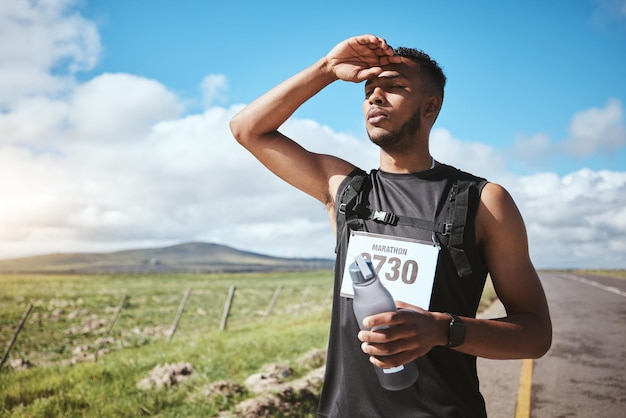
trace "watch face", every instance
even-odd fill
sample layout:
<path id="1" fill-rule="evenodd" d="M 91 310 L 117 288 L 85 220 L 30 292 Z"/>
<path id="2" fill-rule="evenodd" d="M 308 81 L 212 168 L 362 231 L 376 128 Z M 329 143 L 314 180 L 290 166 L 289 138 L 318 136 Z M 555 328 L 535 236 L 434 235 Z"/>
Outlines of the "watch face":
<path id="1" fill-rule="evenodd" d="M 461 326 L 457 325 L 452 327 L 452 342 L 458 345 L 462 344 L 464 340 L 465 332 L 464 326 Z"/>
<path id="2" fill-rule="evenodd" d="M 448 347 L 455 347 L 463 344 L 465 337 L 465 325 L 460 318 L 459 319 L 456 315 L 452 315 L 452 320 L 450 324 L 449 338 L 449 342 Z"/>

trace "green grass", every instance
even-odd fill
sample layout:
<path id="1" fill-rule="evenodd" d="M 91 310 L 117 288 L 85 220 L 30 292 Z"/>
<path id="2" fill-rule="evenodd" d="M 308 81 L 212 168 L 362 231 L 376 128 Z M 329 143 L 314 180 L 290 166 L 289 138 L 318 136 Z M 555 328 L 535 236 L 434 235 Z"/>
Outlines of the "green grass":
<path id="1" fill-rule="evenodd" d="M 6 364 L 0 371 L 0 417 L 127 417 L 131 416 L 182 417 L 214 416 L 224 410 L 233 410 L 237 403 L 255 395 L 245 391 L 230 397 L 206 393 L 207 384 L 223 380 L 243 384 L 246 378 L 271 362 L 292 366 L 295 379 L 310 371 L 297 360 L 313 349 L 326 350 L 331 302 L 332 272 L 316 272 L 206 275 L 68 276 L 0 275 L 0 342 L 3 352 L 28 304 L 32 303 L 34 308 L 11 353 L 10 359 L 25 358 L 36 366 L 22 371 L 12 371 Z M 158 364 L 189 362 L 195 371 L 188 382 L 167 389 L 141 390 L 136 385 Z M 96 342 L 103 336 L 116 309 L 125 297 L 126 301 L 110 335 L 111 342 L 103 346 L 108 352 L 94 361 Z M 165 341 L 186 288 L 193 289 L 171 344 Z M 237 286 L 226 331 L 218 330 L 230 286 Z M 316 400 L 298 406 L 298 416 L 315 416 Z M 280 284 L 282 290 L 270 315 L 264 317 L 273 294 Z M 494 292 L 487 285 L 484 297 L 491 299 Z M 79 348 L 86 348 L 82 359 L 74 353 Z"/>
<path id="2" fill-rule="evenodd" d="M 486 280 L 481 299 L 479 304 L 478 311 L 481 312 L 487 308 L 497 299 L 497 295 L 490 276 L 488 275 Z"/>
<path id="3" fill-rule="evenodd" d="M 606 276 L 623 279 L 626 279 L 626 270 L 619 270 L 615 269 L 617 270 L 577 270 L 574 272 L 585 274 L 598 275 L 602 276 Z"/>
<path id="4" fill-rule="evenodd" d="M 12 372 L 6 365 L 0 372 L 0 416 L 22 417 L 143 416 L 213 416 L 223 409 L 232 409 L 237 402 L 253 394 L 245 393 L 233 399 L 202 396 L 202 390 L 208 383 L 224 380 L 240 383 L 267 363 L 287 363 L 300 375 L 309 371 L 300 369 L 295 359 L 313 349 L 325 349 L 327 342 L 332 276 L 330 272 L 159 276 L 0 276 L 0 286 L 3 290 L 0 300 L 0 344 L 8 343 L 27 305 L 32 302 L 34 308 L 11 353 L 10 359 L 25 358 L 37 366 L 28 370 Z M 166 390 L 139 390 L 137 385 L 157 364 L 191 362 L 195 372 L 188 383 Z M 111 333 L 112 343 L 103 345 L 110 352 L 93 361 L 98 339 L 103 336 L 117 307 L 126 298 L 126 303 Z M 172 343 L 167 344 L 166 338 L 185 291 L 189 286 L 192 290 Z M 230 286 L 237 286 L 226 330 L 218 330 Z M 283 288 L 270 315 L 265 319 L 266 310 L 278 284 Z M 84 358 L 78 362 L 73 351 L 80 347 L 87 347 Z M 308 405 L 312 413 L 317 405 Z"/>
<path id="5" fill-rule="evenodd" d="M 2 374 L 2 394 L 6 416 L 22 417 L 31 416 L 137 416 L 141 415 L 158 416 L 214 416 L 223 406 L 224 399 L 200 396 L 202 388 L 213 381 L 224 380 L 242 382 L 268 362 L 286 362 L 297 370 L 298 365 L 292 362 L 313 347 L 324 348 L 326 343 L 327 325 L 328 318 L 318 314 L 305 319 L 285 321 L 270 321 L 269 325 L 245 327 L 231 332 L 213 332 L 173 344 L 160 342 L 133 350 L 120 350 L 105 356 L 96 363 L 82 363 L 71 367 L 55 366 L 47 368 L 34 368 L 23 372 Z M 188 362 L 194 366 L 195 373 L 188 383 L 170 389 L 140 390 L 136 385 L 157 364 L 175 363 Z M 227 403 L 228 409 L 234 405 Z"/>

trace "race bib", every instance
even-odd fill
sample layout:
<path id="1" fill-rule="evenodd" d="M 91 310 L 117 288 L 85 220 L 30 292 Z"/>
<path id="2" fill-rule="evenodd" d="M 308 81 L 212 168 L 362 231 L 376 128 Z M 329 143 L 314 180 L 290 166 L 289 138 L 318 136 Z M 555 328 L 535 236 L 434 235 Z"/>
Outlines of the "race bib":
<path id="1" fill-rule="evenodd" d="M 430 243 L 402 238 L 357 231 L 352 231 L 347 251 L 347 256 L 342 278 L 341 296 L 352 298 L 354 296 L 351 278 L 349 272 L 349 266 L 354 262 L 356 255 L 362 255 L 366 258 L 371 260 L 383 285 L 390 291 L 395 301 L 402 301 L 428 310 L 430 302 L 439 252 L 439 248 Z"/>

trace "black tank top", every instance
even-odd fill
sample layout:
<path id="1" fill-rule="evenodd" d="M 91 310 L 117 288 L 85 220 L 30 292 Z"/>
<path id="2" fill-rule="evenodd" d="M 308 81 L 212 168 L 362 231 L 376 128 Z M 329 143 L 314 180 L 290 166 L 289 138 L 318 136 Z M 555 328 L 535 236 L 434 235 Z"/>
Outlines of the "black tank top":
<path id="1" fill-rule="evenodd" d="M 425 356 L 416 360 L 420 375 L 415 385 L 402 391 L 387 391 L 381 387 L 366 354 L 361 351 L 357 336 L 359 329 L 352 308 L 352 299 L 340 296 L 341 276 L 344 269 L 349 233 L 343 232 L 338 240 L 333 307 L 325 378 L 318 416 L 338 418 L 471 417 L 486 417 L 484 399 L 480 393 L 476 367 L 476 358 L 444 347 L 435 347 Z M 461 316 L 475 317 L 487 274 L 475 243 L 474 219 L 482 188 L 487 181 L 446 165 L 441 165 L 427 171 L 409 174 L 394 174 L 373 170 L 369 175 L 372 187 L 368 197 L 371 209 L 393 212 L 398 215 L 441 222 L 445 221 L 450 203 L 448 197 L 453 184 L 458 181 L 470 181 L 470 199 L 463 240 L 463 248 L 470 262 L 473 273 L 460 279 L 447 246 L 447 236 L 439 236 L 442 248 L 439 255 L 429 310 L 455 313 Z M 432 232 L 409 226 L 391 225 L 365 220 L 362 228 L 368 232 L 428 241 L 432 240 Z M 353 173 L 339 187 L 336 203 L 352 179 Z"/>

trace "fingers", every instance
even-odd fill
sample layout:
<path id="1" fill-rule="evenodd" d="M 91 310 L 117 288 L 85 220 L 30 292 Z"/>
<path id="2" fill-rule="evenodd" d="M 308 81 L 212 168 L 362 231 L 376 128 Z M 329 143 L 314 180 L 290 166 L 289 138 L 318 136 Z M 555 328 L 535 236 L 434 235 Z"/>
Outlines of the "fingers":
<path id="1" fill-rule="evenodd" d="M 364 318 L 363 325 L 368 328 L 382 327 L 386 327 L 395 325 L 399 325 L 406 322 L 418 320 L 422 314 L 427 313 L 422 308 L 402 302 L 397 301 L 396 304 L 398 311 L 394 312 L 387 312 L 374 315 Z"/>
<path id="2" fill-rule="evenodd" d="M 359 338 L 362 342 L 360 347 L 362 351 L 370 356 L 370 362 L 380 367 L 393 367 L 401 364 L 406 359 L 405 352 L 407 348 L 405 342 L 397 340 L 391 340 L 383 330 L 366 332 L 362 331 L 359 334 Z"/>
<path id="3" fill-rule="evenodd" d="M 351 38 L 339 44 L 328 53 L 326 57 L 327 69 L 338 79 L 353 82 L 361 82 L 378 75 L 383 72 L 383 66 L 393 63 L 397 63 L 401 62 L 402 58 L 395 55 L 392 48 L 388 46 L 384 40 L 379 38 L 366 36 Z"/>
<path id="4" fill-rule="evenodd" d="M 379 331 L 375 331 L 364 334 L 359 333 L 359 337 L 363 339 L 360 347 L 363 352 L 368 355 L 370 362 L 378 367 L 386 368 L 395 367 L 416 359 L 426 354 L 433 347 L 422 343 L 420 339 L 415 336 L 408 338 L 390 339 L 383 336 L 383 332 Z"/>
<path id="5" fill-rule="evenodd" d="M 366 59 L 369 59 L 372 66 L 380 66 L 395 63 L 401 63 L 401 57 L 396 55 L 394 50 L 387 42 L 384 38 L 377 37 L 373 35 L 364 35 L 362 36 L 353 38 L 356 42 L 367 49 L 360 52 L 361 56 Z"/>
<path id="6" fill-rule="evenodd" d="M 369 359 L 371 363 L 378 367 L 385 368 L 396 367 L 418 358 L 426 354 L 428 352 L 418 347 L 409 347 L 398 341 L 396 342 L 383 344 L 363 343 L 362 342 L 361 349 L 364 353 L 369 355 Z"/>
<path id="7" fill-rule="evenodd" d="M 378 56 L 389 55 L 393 55 L 394 53 L 393 48 L 387 44 L 387 41 L 383 38 L 378 37 L 373 35 L 363 35 L 352 38 L 357 42 L 362 45 L 366 46 L 371 50 L 376 52 Z"/>
<path id="8" fill-rule="evenodd" d="M 380 368 L 391 368 L 403 365 L 415 360 L 422 355 L 416 355 L 411 352 L 405 351 L 393 355 L 385 356 L 370 355 L 369 358 L 370 363 Z"/>
<path id="9" fill-rule="evenodd" d="M 430 340 L 428 323 L 429 319 L 427 312 L 418 307 L 401 302 L 397 302 L 397 306 L 401 309 L 396 312 L 391 312 L 374 315 L 364 319 L 364 325 L 374 327 L 374 330 L 368 331 L 363 330 L 358 333 L 358 337 L 361 342 L 361 350 L 370 356 L 370 361 L 379 367 L 394 367 L 415 359 L 424 355 L 431 349 L 433 345 Z"/>
<path id="10" fill-rule="evenodd" d="M 338 44 L 327 54 L 327 58 L 335 65 L 345 64 L 358 65 L 363 70 L 369 67 L 378 67 L 389 64 L 401 62 L 401 57 L 396 55 L 392 47 L 388 45 L 385 39 L 372 35 L 360 35 L 348 39 Z"/>
<path id="11" fill-rule="evenodd" d="M 374 324 L 372 329 L 368 331 L 364 330 L 360 331 L 357 336 L 362 343 L 381 344 L 390 344 L 390 347 L 395 347 L 394 343 L 400 341 L 404 344 L 409 344 L 419 338 L 420 326 L 410 317 L 416 313 L 409 311 L 403 311 L 391 314 L 382 314 L 366 317 L 364 323 Z"/>

